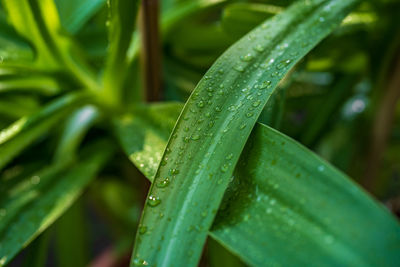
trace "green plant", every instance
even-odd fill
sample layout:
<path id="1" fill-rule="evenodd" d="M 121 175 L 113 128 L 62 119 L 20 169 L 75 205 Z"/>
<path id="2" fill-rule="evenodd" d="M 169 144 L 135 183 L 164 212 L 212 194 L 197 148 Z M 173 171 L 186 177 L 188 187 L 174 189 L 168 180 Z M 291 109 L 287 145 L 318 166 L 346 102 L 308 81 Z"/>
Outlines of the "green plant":
<path id="1" fill-rule="evenodd" d="M 131 248 L 136 227 L 137 233 L 130 266 L 194 266 L 199 263 L 206 240 L 210 236 L 204 258 L 208 265 L 294 266 L 299 265 L 334 266 L 396 266 L 400 264 L 400 228 L 397 220 L 381 205 L 335 167 L 300 144 L 296 138 L 347 173 L 359 178 L 368 170 L 362 183 L 379 198 L 386 199 L 399 193 L 391 178 L 398 168 L 399 139 L 397 98 L 399 66 L 391 67 L 400 47 L 395 10 L 400 7 L 398 1 L 320 0 L 279 1 L 231 1 L 217 0 L 163 1 L 160 20 L 160 34 L 163 50 L 164 103 L 145 103 L 144 99 L 156 100 L 159 69 L 154 20 L 143 8 L 141 27 L 135 27 L 140 2 L 136 0 L 85 1 L 39 0 L 3 0 L 0 12 L 0 95 L 0 166 L 1 170 L 0 221 L 0 265 L 5 265 L 27 245 L 26 263 L 30 266 L 45 264 L 49 243 L 53 239 L 58 266 L 85 266 L 89 261 L 87 223 L 95 224 L 99 217 L 108 223 L 116 256 L 104 255 L 119 260 Z M 371 137 L 371 145 L 367 146 L 369 136 L 362 133 L 371 126 L 379 132 Z M 378 172 L 381 156 L 385 155 L 386 171 Z M 380 48 L 387 52 L 378 58 L 371 55 Z M 97 218 L 88 218 L 87 214 L 95 211 Z M 386 87 L 388 92 L 383 95 L 378 89 Z M 301 118 L 302 111 L 308 114 L 306 120 Z M 144 175 L 152 184 L 149 190 Z"/>

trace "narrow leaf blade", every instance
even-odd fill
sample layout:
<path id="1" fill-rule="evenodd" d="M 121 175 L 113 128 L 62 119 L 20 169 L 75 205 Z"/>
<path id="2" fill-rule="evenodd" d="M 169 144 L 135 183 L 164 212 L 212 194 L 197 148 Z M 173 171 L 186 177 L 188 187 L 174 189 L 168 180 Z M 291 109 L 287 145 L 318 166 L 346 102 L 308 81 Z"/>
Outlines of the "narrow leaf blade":
<path id="1" fill-rule="evenodd" d="M 153 183 L 142 215 L 141 224 L 149 230 L 146 234 L 138 234 L 131 263 L 132 266 L 145 263 L 152 265 L 172 265 L 176 264 L 192 266 L 197 264 L 208 232 L 232 175 L 234 167 L 249 135 L 262 109 L 278 83 L 295 63 L 300 59 L 336 27 L 357 1 L 298 1 L 285 11 L 255 29 L 235 44 L 220 57 L 201 80 L 186 104 L 172 134 Z M 182 247 L 190 247 L 190 251 L 182 250 Z"/>

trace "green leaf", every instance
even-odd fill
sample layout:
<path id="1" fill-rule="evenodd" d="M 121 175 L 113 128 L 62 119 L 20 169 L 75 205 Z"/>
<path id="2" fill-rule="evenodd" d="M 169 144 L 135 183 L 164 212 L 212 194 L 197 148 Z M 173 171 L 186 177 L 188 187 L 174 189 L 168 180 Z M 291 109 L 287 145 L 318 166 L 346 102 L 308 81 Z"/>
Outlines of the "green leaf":
<path id="1" fill-rule="evenodd" d="M 379 204 L 372 199 L 346 176 L 303 146 L 292 139 L 267 126 L 257 123 L 236 167 L 233 175 L 234 179 L 230 183 L 210 232 L 211 236 L 252 266 L 302 266 L 306 265 L 321 266 L 372 266 L 376 265 L 395 266 L 400 263 L 400 256 L 397 252 L 400 246 L 400 228 L 398 222 Z M 152 105 L 132 115 L 127 115 L 117 123 L 117 135 L 125 151 L 135 165 L 151 180 L 155 174 L 160 156 L 166 145 L 166 136 L 172 129 L 174 124 L 166 123 L 164 127 L 157 127 L 160 123 L 174 121 L 183 105 L 176 104 Z M 159 139 L 158 143 L 151 142 L 155 135 Z M 142 114 L 156 114 L 142 118 Z M 131 144 L 128 140 L 138 140 Z"/>
<path id="2" fill-rule="evenodd" d="M 73 34 L 77 33 L 88 20 L 105 5 L 106 1 L 107 0 L 54 0 L 57 7 L 60 19 L 62 25 L 69 33 Z"/>
<path id="3" fill-rule="evenodd" d="M 227 6 L 224 10 L 222 17 L 221 22 L 223 29 L 233 37 L 238 38 L 242 36 L 266 19 L 283 11 L 284 9 L 280 7 L 276 6 L 263 4 L 253 3 L 234 3 Z"/>
<path id="4" fill-rule="evenodd" d="M 72 109 L 88 100 L 88 94 L 76 93 L 74 94 L 67 95 L 55 100 L 33 115 L 21 118 L 7 128 L 0 131 L 0 169 L 2 168 L 26 147 L 39 137 L 45 135 L 49 130 L 69 113 Z"/>
<path id="5" fill-rule="evenodd" d="M 88 236 L 89 234 L 88 223 L 85 216 L 86 214 L 84 202 L 81 198 L 71 206 L 55 224 L 55 247 L 57 258 L 57 266 L 61 267 L 80 266 L 87 266 L 89 261 L 89 257 L 88 253 L 89 251 Z"/>
<path id="6" fill-rule="evenodd" d="M 133 162 L 138 165 L 145 176 L 152 181 L 153 181 L 165 147 L 165 141 L 168 140 L 169 135 L 177 119 L 182 108 L 182 105 L 177 103 L 170 103 L 166 104 L 159 104 L 151 106 L 151 108 L 147 108 L 136 106 L 135 111 L 136 116 L 127 115 L 119 120 L 114 122 L 116 132 L 115 133 L 125 151 L 131 160 Z M 142 129 L 145 131 L 140 131 L 137 129 Z"/>
<path id="7" fill-rule="evenodd" d="M 104 85 L 103 92 L 105 100 L 110 102 L 113 104 L 119 103 L 121 95 L 119 91 L 122 86 L 127 73 L 128 63 L 127 53 L 131 42 L 132 37 L 136 24 L 136 18 L 138 11 L 140 1 L 136 0 L 109 0 L 109 40 L 108 55 L 104 75 Z"/>
<path id="8" fill-rule="evenodd" d="M 18 33 L 19 33 L 33 44 L 37 51 L 37 58 L 36 62 L 39 66 L 48 69 L 56 69 L 65 68 L 79 81 L 87 88 L 93 91 L 97 91 L 99 86 L 97 82 L 94 74 L 82 56 L 79 50 L 76 46 L 64 33 L 61 27 L 56 7 L 52 0 L 21 0 L 9 1 L 3 0 L 3 4 L 8 14 L 8 18 Z"/>
<path id="9" fill-rule="evenodd" d="M 57 219 L 61 214 L 69 208 L 72 204 L 81 194 L 83 190 L 88 184 L 110 156 L 113 150 L 111 144 L 104 142 L 96 142 L 81 153 L 80 162 L 72 166 L 65 162 L 45 168 L 27 177 L 22 177 L 23 179 L 15 184 L 9 181 L 11 185 L 7 185 L 7 181 L 2 179 L 3 188 L 2 189 L 3 193 L 0 199 L 1 203 L 0 216 L 1 216 L 0 227 L 0 266 L 7 264 L 17 253 Z"/>
<path id="10" fill-rule="evenodd" d="M 0 77 L 0 93 L 9 92 L 33 92 L 42 94 L 47 95 L 54 95 L 60 91 L 60 86 L 54 78 L 48 76 L 34 75 L 25 76 L 19 75 L 21 76 L 13 76 L 4 78 L 4 79 Z"/>
<path id="11" fill-rule="evenodd" d="M 138 233 L 131 263 L 132 266 L 145 263 L 152 265 L 177 265 L 192 266 L 197 264 L 208 232 L 231 178 L 236 163 L 248 137 L 262 109 L 278 83 L 293 65 L 334 29 L 351 9 L 357 1 L 319 0 L 308 0 L 297 2 L 283 12 L 259 26 L 227 50 L 214 64 L 199 83 L 188 100 L 183 110 L 172 134 L 148 196 L 141 220 L 142 227 L 148 229 L 146 234 Z M 183 250 L 182 247 L 191 247 L 189 251 Z"/>
<path id="12" fill-rule="evenodd" d="M 78 148 L 81 143 L 87 132 L 93 124 L 100 117 L 99 111 L 96 107 L 91 105 L 87 105 L 75 111 L 67 120 L 61 137 L 56 151 L 54 156 L 56 160 L 64 160 L 67 158 L 71 160 L 75 158 Z"/>
<path id="13" fill-rule="evenodd" d="M 38 101 L 30 96 L 12 95 L 3 95 L 0 100 L 0 114 L 5 115 L 15 120 L 20 118 L 24 116 L 30 115 L 37 111 L 39 107 Z"/>

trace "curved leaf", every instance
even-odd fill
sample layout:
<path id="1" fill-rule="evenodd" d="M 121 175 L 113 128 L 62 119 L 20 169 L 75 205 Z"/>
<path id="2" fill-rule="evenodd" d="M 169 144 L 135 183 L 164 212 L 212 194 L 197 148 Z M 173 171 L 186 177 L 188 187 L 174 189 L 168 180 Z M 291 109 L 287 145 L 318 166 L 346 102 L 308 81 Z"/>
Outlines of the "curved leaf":
<path id="1" fill-rule="evenodd" d="M 400 225 L 383 207 L 372 199 L 346 176 L 297 142 L 269 127 L 258 123 L 254 129 L 235 169 L 234 180 L 230 183 L 211 230 L 210 235 L 249 264 L 255 266 L 274 266 L 278 265 L 291 266 L 374 266 L 378 265 L 395 266 L 400 263 Z M 116 123 L 117 136 L 131 160 L 152 182 L 166 144 L 166 135 L 173 130 L 174 121 L 183 106 L 178 104 L 164 104 L 151 106 L 124 118 Z"/>
<path id="2" fill-rule="evenodd" d="M 23 117 L 11 125 L 7 128 L 0 131 L 0 169 L 2 168 L 20 152 L 37 138 L 47 133 L 47 131 L 57 123 L 70 112 L 74 108 L 79 105 L 88 100 L 88 94 L 76 93 L 74 94 L 70 94 L 55 100 L 38 112 L 30 116 Z"/>
<path id="3" fill-rule="evenodd" d="M 63 27 L 73 34 L 77 33 L 82 27 L 99 9 L 105 5 L 106 0 L 54 0 L 57 7 L 60 18 L 60 21 Z"/>
<path id="4" fill-rule="evenodd" d="M 3 0 L 3 4 L 8 13 L 8 18 L 17 31 L 34 45 L 37 51 L 37 64 L 42 67 L 44 66 L 48 69 L 54 69 L 65 68 L 71 73 L 87 88 L 94 91 L 98 90 L 99 86 L 94 74 L 83 58 L 75 44 L 63 33 L 55 4 L 52 0 L 35 0 L 31 1 L 25 0 L 19 0 L 9 1 Z"/>
<path id="5" fill-rule="evenodd" d="M 96 142 L 82 152 L 81 161 L 72 167 L 66 162 L 48 167 L 8 187 L 6 183 L 2 181 L 6 193 L 2 195 L 1 199 L 0 214 L 1 218 L 0 223 L 0 267 L 9 262 L 16 253 L 24 247 L 52 223 L 77 199 L 84 189 L 103 165 L 112 153 L 113 149 L 109 143 L 101 142 Z M 102 146 L 101 150 L 97 149 Z"/>
<path id="6" fill-rule="evenodd" d="M 144 235 L 139 229 L 133 254 L 131 266 L 143 264 L 166 266 L 177 265 L 193 266 L 197 264 L 208 232 L 232 175 L 236 163 L 248 137 L 262 109 L 278 83 L 294 64 L 335 28 L 357 1 L 340 1 L 308 0 L 297 2 L 286 10 L 255 29 L 227 50 L 214 64 L 199 83 L 186 104 L 172 134 L 148 196 L 141 220 L 142 228 L 148 229 Z M 187 252 L 181 247 L 191 247 Z"/>

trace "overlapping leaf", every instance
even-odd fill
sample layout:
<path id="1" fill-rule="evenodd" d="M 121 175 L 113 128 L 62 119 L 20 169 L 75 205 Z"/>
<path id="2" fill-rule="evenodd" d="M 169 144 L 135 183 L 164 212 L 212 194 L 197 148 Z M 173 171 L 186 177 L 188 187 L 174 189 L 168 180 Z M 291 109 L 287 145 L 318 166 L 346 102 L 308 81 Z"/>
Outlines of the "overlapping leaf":
<path id="1" fill-rule="evenodd" d="M 68 161 L 61 162 L 50 166 L 29 175 L 23 172 L 23 177 L 11 177 L 13 178 L 2 177 L 2 194 L 0 200 L 0 266 L 4 265 L 11 260 L 13 256 L 52 223 L 75 201 L 112 153 L 113 149 L 108 142 L 96 142 L 92 147 L 88 147 L 82 152 L 81 161 L 77 164 L 71 167 Z M 102 151 L 98 151 L 98 147 L 102 147 Z"/>
<path id="2" fill-rule="evenodd" d="M 390 214 L 344 175 L 329 164 L 290 138 L 262 124 L 257 124 L 236 166 L 233 177 L 211 230 L 210 235 L 249 264 L 255 266 L 273 266 L 281 264 L 288 266 L 310 265 L 315 266 L 374 266 L 378 265 L 395 266 L 400 263 L 400 226 Z M 127 154 L 135 165 L 152 181 L 166 144 L 166 136 L 172 129 L 182 105 L 176 104 L 162 104 L 143 109 L 130 116 L 126 116 L 117 123 L 117 135 Z"/>
<path id="3" fill-rule="evenodd" d="M 88 98 L 87 94 L 79 93 L 71 94 L 55 100 L 44 108 L 32 115 L 21 118 L 7 128 L 0 131 L 0 169 L 3 167 L 36 139 L 41 136 L 47 134 L 48 130 L 63 118 L 77 106 L 84 103 Z"/>
<path id="4" fill-rule="evenodd" d="M 141 220 L 143 232 L 139 230 L 132 259 L 132 265 L 147 263 L 151 265 L 168 265 L 177 264 L 189 266 L 197 264 L 208 232 L 229 182 L 235 165 L 250 133 L 263 107 L 276 86 L 290 68 L 334 28 L 349 11 L 357 1 L 298 1 L 286 10 L 255 29 L 227 50 L 214 64 L 199 83 L 186 104 L 172 134 L 151 188 Z M 187 252 L 182 247 L 191 247 Z"/>

